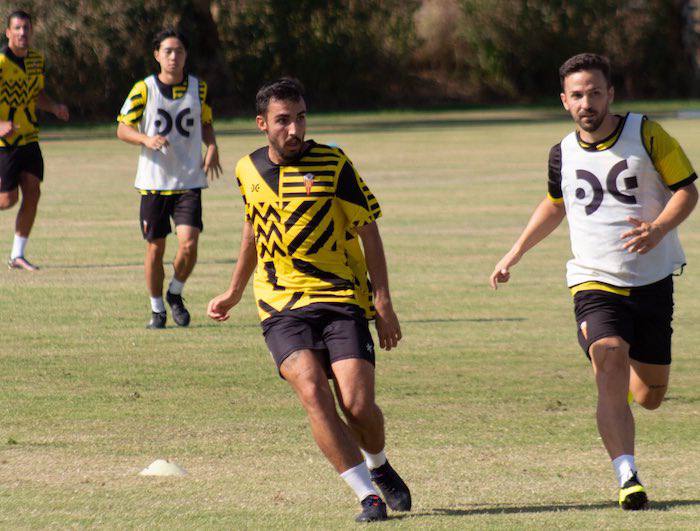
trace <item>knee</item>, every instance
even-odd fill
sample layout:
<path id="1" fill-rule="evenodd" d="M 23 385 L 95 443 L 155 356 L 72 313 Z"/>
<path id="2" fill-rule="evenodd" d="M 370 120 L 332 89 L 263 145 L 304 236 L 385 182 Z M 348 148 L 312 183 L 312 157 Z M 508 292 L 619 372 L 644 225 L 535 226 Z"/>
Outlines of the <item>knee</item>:
<path id="1" fill-rule="evenodd" d="M 4 210 L 10 208 L 16 204 L 18 200 L 18 196 L 16 190 L 13 192 L 15 193 L 3 194 L 0 195 L 0 210 Z"/>
<path id="2" fill-rule="evenodd" d="M 628 355 L 628 345 L 620 338 L 614 337 L 612 338 L 604 338 L 595 342 L 590 348 L 590 353 L 598 376 L 603 377 L 622 373 L 627 374 L 629 362 Z"/>
<path id="3" fill-rule="evenodd" d="M 648 410 L 653 410 L 658 409 L 661 405 L 665 396 L 667 388 L 664 385 L 663 388 L 646 389 L 640 393 L 635 394 L 634 399 L 640 406 Z"/>
<path id="4" fill-rule="evenodd" d="M 335 410 L 335 406 L 332 395 L 328 386 L 327 382 L 322 381 L 310 380 L 301 385 L 298 392 L 301 403 L 309 415 L 314 415 L 328 413 L 330 409 Z"/>
<path id="5" fill-rule="evenodd" d="M 372 418 L 375 414 L 377 407 L 373 400 L 369 400 L 365 397 L 357 396 L 359 397 L 344 398 L 340 405 L 342 411 L 344 415 L 350 423 L 357 423 L 361 424 L 366 421 Z"/>
<path id="6" fill-rule="evenodd" d="M 149 242 L 147 246 L 146 255 L 148 261 L 153 262 L 157 262 L 162 261 L 165 249 L 164 246 L 154 243 Z"/>
<path id="7" fill-rule="evenodd" d="M 22 200 L 23 204 L 37 204 L 41 196 L 41 190 L 39 186 L 28 186 L 22 187 Z"/>
<path id="8" fill-rule="evenodd" d="M 182 241 L 179 245 L 181 252 L 185 255 L 193 258 L 197 256 L 197 251 L 198 243 L 196 239 L 189 239 Z"/>

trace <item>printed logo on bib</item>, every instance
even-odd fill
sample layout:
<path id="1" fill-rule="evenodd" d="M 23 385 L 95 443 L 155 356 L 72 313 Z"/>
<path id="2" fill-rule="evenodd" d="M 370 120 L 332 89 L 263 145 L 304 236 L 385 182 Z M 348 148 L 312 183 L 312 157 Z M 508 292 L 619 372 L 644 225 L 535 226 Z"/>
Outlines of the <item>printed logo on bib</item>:
<path id="1" fill-rule="evenodd" d="M 637 201 L 634 195 L 624 193 L 620 191 L 617 185 L 617 179 L 622 172 L 629 168 L 627 160 L 622 160 L 615 164 L 608 173 L 605 183 L 608 192 L 618 201 L 624 204 L 636 204 Z M 601 182 L 598 177 L 589 171 L 588 170 L 576 170 L 576 179 L 585 181 L 591 186 L 593 193 L 591 200 L 585 207 L 586 215 L 591 215 L 596 212 L 602 203 L 604 196 L 604 190 Z M 638 188 L 637 176 L 624 177 L 625 190 L 630 191 Z M 586 197 L 586 190 L 580 186 L 575 192 L 577 199 L 582 200 Z"/>
<path id="2" fill-rule="evenodd" d="M 154 122 L 157 129 L 157 134 L 161 136 L 167 136 L 171 131 L 174 125 L 176 130 L 181 136 L 188 137 L 190 136 L 190 130 L 194 125 L 194 119 L 188 116 L 191 112 L 191 108 L 186 108 L 178 113 L 174 120 L 172 116 L 165 110 L 158 107 L 157 112 L 160 117 Z"/>

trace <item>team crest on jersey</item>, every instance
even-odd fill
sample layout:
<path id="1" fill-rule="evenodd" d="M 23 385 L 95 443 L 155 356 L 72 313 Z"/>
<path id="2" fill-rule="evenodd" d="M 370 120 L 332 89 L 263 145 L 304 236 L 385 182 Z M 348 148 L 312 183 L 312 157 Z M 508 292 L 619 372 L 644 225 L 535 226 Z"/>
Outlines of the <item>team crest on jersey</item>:
<path id="1" fill-rule="evenodd" d="M 314 182 L 314 175 L 310 173 L 306 173 L 303 177 L 306 194 L 308 197 L 311 193 L 311 192 Z"/>

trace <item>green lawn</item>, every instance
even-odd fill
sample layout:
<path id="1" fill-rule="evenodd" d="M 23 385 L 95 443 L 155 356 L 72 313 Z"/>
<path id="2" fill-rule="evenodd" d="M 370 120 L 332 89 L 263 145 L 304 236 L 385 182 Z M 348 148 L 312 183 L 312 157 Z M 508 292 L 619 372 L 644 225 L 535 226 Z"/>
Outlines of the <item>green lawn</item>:
<path id="1" fill-rule="evenodd" d="M 514 269 L 511 283 L 494 294 L 486 284 L 494 263 L 508 249 L 546 189 L 547 150 L 572 128 L 562 115 L 477 110 L 321 117 L 315 132 L 311 114 L 309 138 L 341 145 L 383 205 L 380 224 L 388 256 L 393 294 L 405 337 L 399 349 L 378 355 L 378 398 L 387 418 L 389 458 L 413 489 L 414 511 L 394 518 L 381 527 L 487 528 L 692 528 L 700 522 L 700 392 L 698 388 L 700 333 L 700 216 L 693 216 L 680 231 L 690 265 L 676 283 L 674 362 L 670 392 L 662 408 L 654 413 L 634 408 L 637 424 L 637 462 L 653 503 L 651 511 L 629 515 L 615 507 L 616 487 L 612 470 L 594 426 L 595 390 L 590 368 L 577 343 L 571 301 L 564 282 L 564 265 L 570 253 L 566 228 L 560 228 Z M 313 444 L 303 412 L 286 384 L 278 378 L 263 341 L 250 291 L 225 325 L 206 319 L 206 301 L 227 286 L 239 243 L 243 207 L 232 174 L 237 159 L 265 142 L 250 120 L 222 123 L 219 141 L 226 176 L 206 191 L 199 263 L 184 293 L 194 318 L 189 329 L 144 330 L 150 312 L 142 274 L 143 243 L 138 226 L 138 197 L 132 188 L 138 149 L 111 138 L 111 128 L 54 131 L 42 146 L 47 167 L 40 214 L 26 254 L 44 268 L 38 274 L 0 270 L 0 528 L 350 528 L 358 503 Z M 677 120 L 663 113 L 662 124 L 682 143 L 692 161 L 700 168 L 700 120 Z M 156 458 L 172 458 L 190 472 L 185 478 L 144 478 L 137 473 Z M 0 213 L 0 257 L 10 252 L 15 210 Z"/>

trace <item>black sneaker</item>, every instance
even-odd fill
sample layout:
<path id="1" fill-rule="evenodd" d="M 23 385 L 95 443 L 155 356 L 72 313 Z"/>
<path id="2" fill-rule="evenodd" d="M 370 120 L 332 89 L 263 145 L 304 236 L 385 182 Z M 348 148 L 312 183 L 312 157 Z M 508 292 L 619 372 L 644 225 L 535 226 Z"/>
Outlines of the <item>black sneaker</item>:
<path id="1" fill-rule="evenodd" d="M 146 326 L 147 329 L 164 329 L 166 324 L 167 315 L 166 312 L 152 312 L 151 318 L 149 322 Z"/>
<path id="2" fill-rule="evenodd" d="M 174 294 L 168 291 L 166 293 L 166 300 L 171 308 L 172 317 L 175 323 L 179 326 L 185 327 L 189 325 L 190 321 L 190 315 L 184 304 L 182 296 L 179 294 Z"/>
<path id="3" fill-rule="evenodd" d="M 624 483 L 619 493 L 619 505 L 624 510 L 642 510 L 648 508 L 648 498 L 643 486 L 637 477 L 636 472 L 632 477 Z"/>
<path id="4" fill-rule="evenodd" d="M 398 474 L 387 461 L 385 464 L 375 469 L 370 470 L 370 475 L 373 482 L 378 486 L 390 508 L 395 511 L 410 511 L 411 507 L 411 495 L 408 487 Z"/>
<path id="5" fill-rule="evenodd" d="M 367 522 L 387 520 L 387 516 L 386 505 L 380 497 L 376 495 L 370 495 L 361 501 L 362 512 L 355 518 L 355 522 Z"/>

